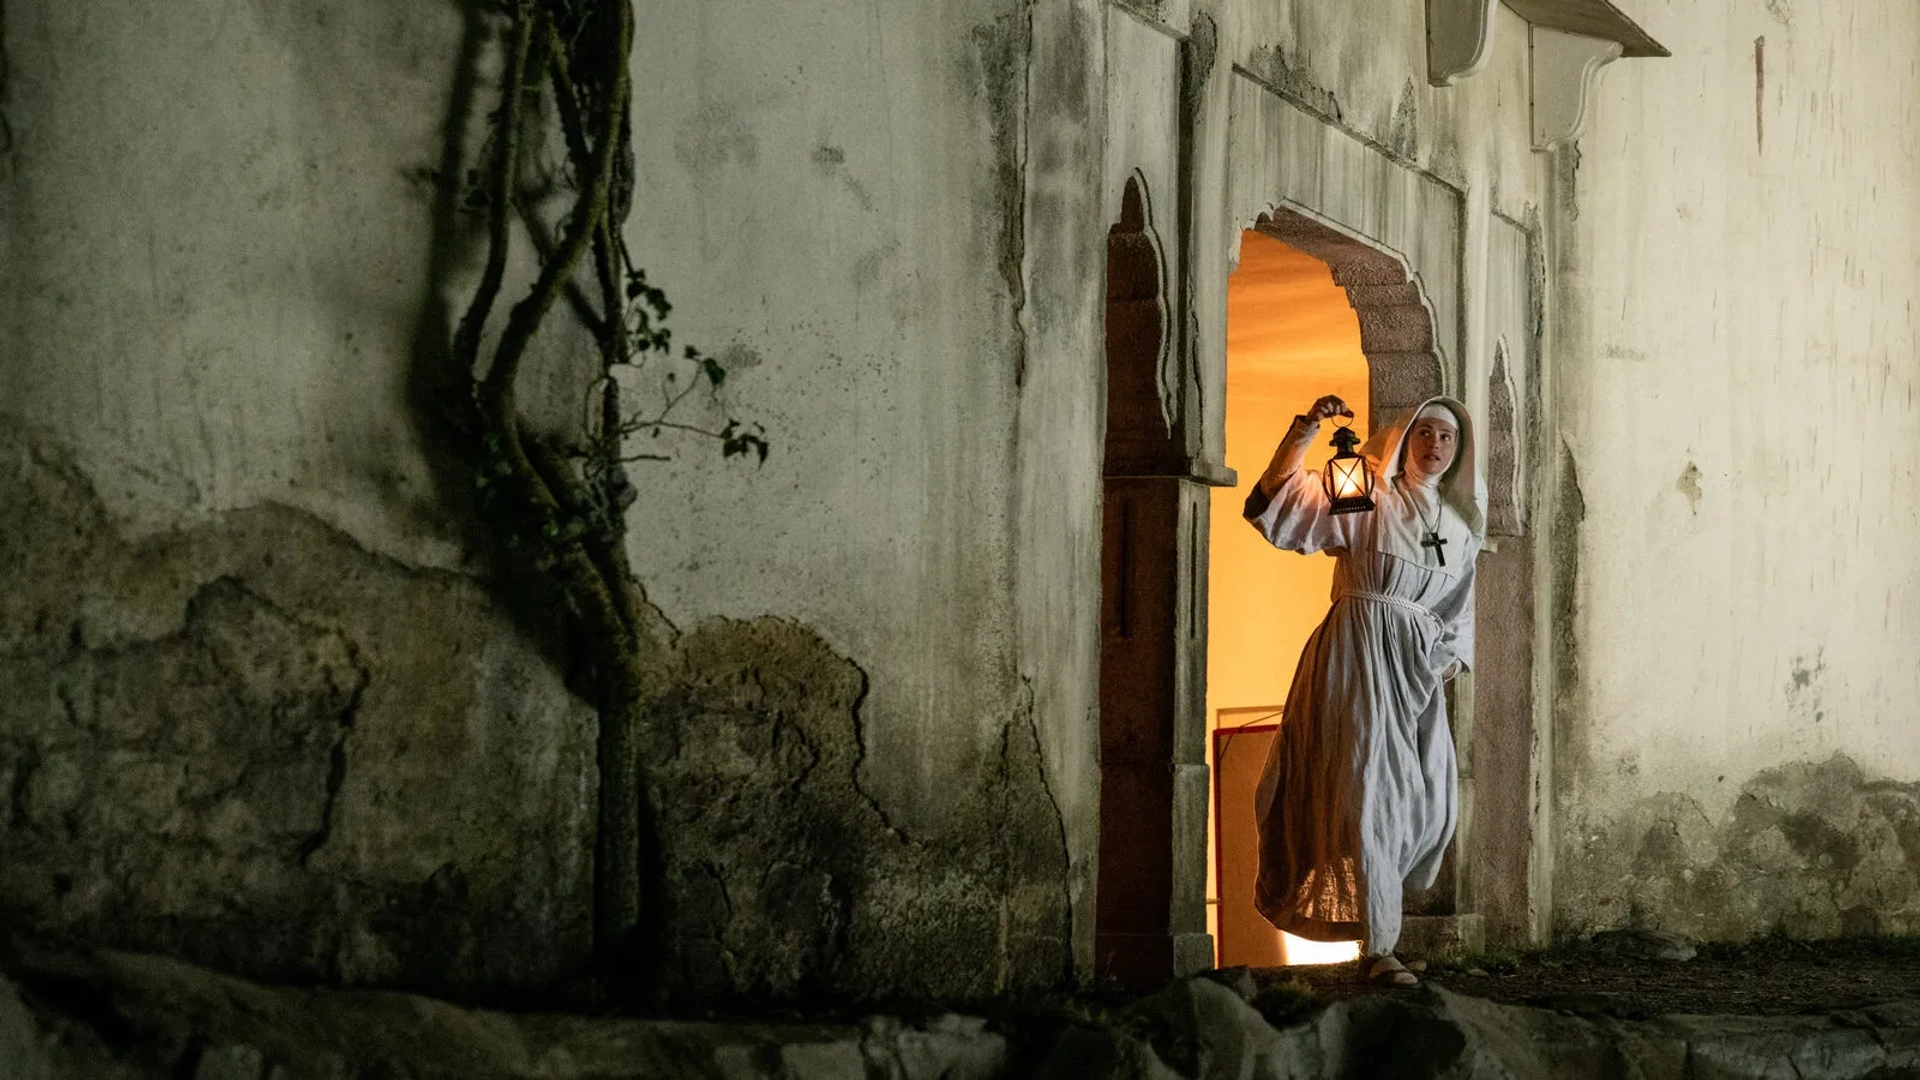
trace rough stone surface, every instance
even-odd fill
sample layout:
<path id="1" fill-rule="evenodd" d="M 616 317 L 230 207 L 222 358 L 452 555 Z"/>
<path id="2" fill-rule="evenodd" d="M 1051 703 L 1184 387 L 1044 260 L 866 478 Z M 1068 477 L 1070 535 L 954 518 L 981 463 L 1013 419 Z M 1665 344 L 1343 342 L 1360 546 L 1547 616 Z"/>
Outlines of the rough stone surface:
<path id="1" fill-rule="evenodd" d="M 65 958 L 44 962 L 16 984 L 0 975 L 0 1059 L 18 1080 L 179 1080 L 390 1080 L 601 1080 L 614 1077 L 856 1078 L 880 1080 L 978 1080 L 1002 1074 L 1008 1043 L 978 1019 L 948 1014 L 913 1023 L 883 1016 L 856 1023 L 721 1024 L 508 1014 L 462 1009 L 434 999 L 382 992 L 275 990 L 156 957 L 108 953 L 85 959 Z"/>
<path id="2" fill-rule="evenodd" d="M 999 759 L 966 796 L 970 828 L 941 840 L 920 841 L 894 827 L 862 785 L 864 763 L 859 723 L 868 680 L 854 664 L 832 653 L 817 635 L 791 622 L 765 618 L 750 622 L 710 621 L 680 644 L 675 690 L 657 705 L 652 749 L 654 805 L 660 807 L 662 855 L 674 930 L 670 944 L 673 990 L 703 996 L 789 997 L 807 993 L 928 994 L 969 1000 L 1016 987 L 1058 987 L 1070 976 L 1067 859 L 1059 812 L 1045 781 L 1031 715 L 1008 717 Z"/>
<path id="3" fill-rule="evenodd" d="M 1803 1080 L 1904 1076 L 1920 1068 L 1920 1003 L 1903 1002 L 1826 1017 L 1667 1017 L 1641 1022 L 1498 1004 L 1436 988 L 1355 998 L 1302 1018 L 1254 995 L 1252 979 L 1187 979 L 1112 1015 L 986 1020 L 949 1013 L 909 1021 L 886 1015 L 832 1022 L 718 1022 L 486 1012 L 398 993 L 274 989 L 156 957 L 107 952 L 89 956 L 26 954 L 0 975 L 0 1059 L 19 1080 L 227 1080 L 387 1080 L 583 1080 L 619 1077 L 688 1076 L 778 1080 L 976 1080 L 1004 1076 L 1094 1080 L 1307 1080 L 1313 1078 L 1688 1080 L 1781 1077 Z"/>
<path id="4" fill-rule="evenodd" d="M 16 511 L 0 537 L 0 583 L 11 597 L 0 616 L 0 909 L 20 926 L 121 947 L 167 952 L 250 977 L 423 989 L 467 999 L 507 1000 L 568 982 L 586 971 L 594 801 L 594 719 L 536 643 L 560 637 L 538 612 L 511 612 L 482 581 L 374 557 L 313 518 L 279 506 L 236 512 L 134 545 L 120 540 L 86 482 L 41 442 L 0 431 L 0 502 Z M 865 674 L 798 623 L 713 620 L 666 647 L 646 748 L 668 991 L 700 998 L 923 994 L 958 1000 L 1066 983 L 1072 970 L 1068 864 L 1061 815 L 1044 774 L 1031 703 L 1003 719 L 1000 751 L 961 791 L 964 826 L 924 841 L 893 826 L 863 786 Z"/>
<path id="5" fill-rule="evenodd" d="M 1695 945 L 1682 935 L 1657 931 L 1635 930 L 1614 930 L 1597 933 L 1593 936 L 1592 944 L 1596 951 L 1638 959 L 1681 962 L 1693 959 L 1698 951 Z"/>
<path id="6" fill-rule="evenodd" d="M 350 538 L 299 512 L 272 506 L 222 516 L 133 544 L 120 539 L 89 486 L 43 442 L 0 429 L 0 504 L 10 509 L 0 550 L 0 838 L 0 909 L 12 925 L 178 955 L 258 977 L 414 986 L 467 996 L 556 983 L 585 961 L 592 794 L 592 719 L 507 610 L 476 579 L 418 570 L 364 552 Z"/>
<path id="7" fill-rule="evenodd" d="M 1706 939 L 1742 939 L 1778 930 L 1803 938 L 1920 932 L 1920 785 L 1873 778 L 1849 758 L 1837 756 L 1816 764 L 1791 764 L 1763 771 L 1746 782 L 1725 812 L 1716 813 L 1694 795 L 1671 791 L 1640 800 L 1615 819 L 1585 823 L 1561 864 L 1560 929 L 1575 933 L 1630 926 Z"/>

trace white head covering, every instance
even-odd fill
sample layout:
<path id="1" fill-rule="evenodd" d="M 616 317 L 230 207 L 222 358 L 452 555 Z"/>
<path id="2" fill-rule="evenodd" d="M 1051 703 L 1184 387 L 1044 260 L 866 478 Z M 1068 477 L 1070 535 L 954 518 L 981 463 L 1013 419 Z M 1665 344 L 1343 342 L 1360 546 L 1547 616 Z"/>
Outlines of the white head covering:
<path id="1" fill-rule="evenodd" d="M 1484 481 L 1479 474 L 1471 416 L 1464 405 L 1455 399 L 1437 396 L 1390 418 L 1386 426 L 1376 429 L 1359 450 L 1383 481 L 1388 481 L 1402 473 L 1405 436 L 1418 419 L 1430 417 L 1453 422 L 1458 430 L 1457 450 L 1453 462 L 1439 482 L 1441 498 L 1460 515 L 1476 538 L 1484 538 L 1487 495 Z"/>

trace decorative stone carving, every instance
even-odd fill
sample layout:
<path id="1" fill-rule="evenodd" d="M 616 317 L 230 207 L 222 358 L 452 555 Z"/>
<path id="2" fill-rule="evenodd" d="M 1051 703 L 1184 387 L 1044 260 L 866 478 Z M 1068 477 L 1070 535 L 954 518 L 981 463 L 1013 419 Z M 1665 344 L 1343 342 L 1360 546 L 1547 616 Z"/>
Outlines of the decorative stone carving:
<path id="1" fill-rule="evenodd" d="M 1621 42 L 1550 29 L 1536 25 L 1530 28 L 1533 144 L 1536 151 L 1547 151 L 1577 139 L 1584 129 L 1589 113 L 1592 93 L 1602 67 L 1624 54 Z"/>
<path id="2" fill-rule="evenodd" d="M 1488 492 L 1487 533 L 1492 536 L 1517 536 L 1523 532 L 1523 514 L 1520 501 L 1518 420 L 1505 343 L 1501 342 L 1496 348 L 1494 366 L 1489 378 L 1489 392 L 1486 425 L 1488 455 L 1486 473 Z"/>
<path id="3" fill-rule="evenodd" d="M 1427 0 L 1429 79 L 1435 86 L 1446 86 L 1476 74 L 1483 68 L 1491 55 L 1495 12 L 1499 0 Z"/>

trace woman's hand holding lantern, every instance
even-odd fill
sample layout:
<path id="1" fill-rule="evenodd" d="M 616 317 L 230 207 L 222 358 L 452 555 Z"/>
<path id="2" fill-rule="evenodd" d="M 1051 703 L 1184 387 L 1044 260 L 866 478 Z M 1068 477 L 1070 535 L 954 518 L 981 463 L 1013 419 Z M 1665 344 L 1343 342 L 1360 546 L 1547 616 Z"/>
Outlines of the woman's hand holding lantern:
<path id="1" fill-rule="evenodd" d="M 1325 395 L 1316 400 L 1306 413 L 1301 415 L 1309 423 L 1317 423 L 1334 416 L 1355 417 L 1354 412 L 1337 395 Z"/>

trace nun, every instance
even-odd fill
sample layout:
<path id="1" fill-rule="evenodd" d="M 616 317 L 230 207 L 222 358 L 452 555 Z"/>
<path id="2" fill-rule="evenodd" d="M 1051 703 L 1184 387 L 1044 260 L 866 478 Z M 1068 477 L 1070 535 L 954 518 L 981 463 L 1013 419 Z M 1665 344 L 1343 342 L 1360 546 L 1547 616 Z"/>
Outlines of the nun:
<path id="1" fill-rule="evenodd" d="M 1377 477 L 1371 512 L 1332 515 L 1319 474 L 1303 465 L 1323 420 L 1354 413 L 1331 394 L 1295 418 L 1245 505 L 1245 517 L 1275 548 L 1304 554 L 1325 553 L 1336 557 L 1330 609 L 1299 657 L 1276 738 L 1255 793 L 1259 847 L 1255 906 L 1278 929 L 1313 941 L 1362 941 L 1361 977 L 1381 985 L 1414 986 L 1419 979 L 1394 954 L 1402 926 L 1403 892 L 1432 886 L 1458 821 L 1458 777 L 1443 685 L 1473 662 L 1474 567 L 1484 536 L 1484 493 L 1475 467 L 1472 425 L 1466 408 L 1453 398 L 1433 397 L 1376 432 L 1360 450 Z"/>

